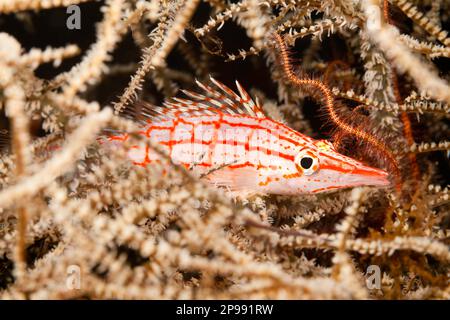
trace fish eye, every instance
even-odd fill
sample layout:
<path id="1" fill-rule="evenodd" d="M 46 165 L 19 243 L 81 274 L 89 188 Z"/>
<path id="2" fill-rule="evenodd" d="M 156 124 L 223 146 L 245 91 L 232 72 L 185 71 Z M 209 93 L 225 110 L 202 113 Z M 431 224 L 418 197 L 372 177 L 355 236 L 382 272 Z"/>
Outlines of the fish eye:
<path id="1" fill-rule="evenodd" d="M 304 156 L 300 161 L 300 165 L 302 168 L 303 169 L 310 169 L 313 163 L 314 159 L 308 156 Z"/>
<path id="2" fill-rule="evenodd" d="M 295 160 L 295 161 L 298 171 L 305 175 L 310 175 L 318 171 L 319 169 L 319 161 L 317 156 L 308 151 L 304 152 L 300 152 L 297 156 Z"/>

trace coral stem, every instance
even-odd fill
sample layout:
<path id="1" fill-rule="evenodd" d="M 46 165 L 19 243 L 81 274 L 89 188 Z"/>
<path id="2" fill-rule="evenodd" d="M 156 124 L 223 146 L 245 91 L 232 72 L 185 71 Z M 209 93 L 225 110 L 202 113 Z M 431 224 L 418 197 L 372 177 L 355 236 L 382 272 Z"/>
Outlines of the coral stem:
<path id="1" fill-rule="evenodd" d="M 403 130 L 406 141 L 409 148 L 415 143 L 414 141 L 412 129 L 410 120 L 406 112 L 402 112 L 400 117 L 403 124 Z M 420 179 L 420 170 L 417 161 L 416 155 L 413 153 L 409 153 L 408 156 L 410 161 L 413 174 L 414 188 L 417 189 Z M 403 104 L 403 99 L 402 99 L 399 87 L 398 78 L 394 67 L 392 67 L 391 79 L 392 81 L 393 91 L 395 96 L 396 102 L 399 106 Z M 387 23 L 392 24 L 389 14 L 389 4 L 388 0 L 384 0 L 383 11 L 384 17 Z"/>

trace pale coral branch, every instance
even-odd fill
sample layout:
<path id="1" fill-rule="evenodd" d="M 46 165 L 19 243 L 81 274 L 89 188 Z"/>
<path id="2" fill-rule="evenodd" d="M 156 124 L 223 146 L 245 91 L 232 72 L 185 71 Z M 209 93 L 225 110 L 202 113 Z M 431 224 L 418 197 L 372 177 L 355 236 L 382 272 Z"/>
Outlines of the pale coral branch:
<path id="1" fill-rule="evenodd" d="M 345 91 L 345 92 L 336 87 L 332 87 L 332 91 L 334 95 L 343 98 L 355 101 L 377 110 L 391 112 L 395 114 L 402 112 L 427 113 L 448 114 L 450 111 L 449 105 L 441 102 L 435 102 L 428 100 L 418 100 L 414 98 L 410 97 L 405 98 L 405 103 L 400 105 L 394 102 L 390 104 L 386 104 L 377 100 L 372 99 L 364 95 L 356 94 L 353 90 Z"/>
<path id="2" fill-rule="evenodd" d="M 98 113 L 93 113 L 83 120 L 79 127 L 68 137 L 67 141 L 69 141 L 62 151 L 57 154 L 45 163 L 33 174 L 25 178 L 16 184 L 5 189 L 0 192 L 0 206 L 3 208 L 10 206 L 19 200 L 23 200 L 25 197 L 29 197 L 34 195 L 56 178 L 71 168 L 80 155 L 81 151 L 95 138 L 97 133 L 110 121 L 112 114 L 111 109 L 107 108 Z"/>
<path id="3" fill-rule="evenodd" d="M 93 45 L 80 64 L 76 65 L 69 73 L 66 78 L 68 81 L 68 85 L 64 87 L 63 95 L 67 101 L 71 101 L 75 96 L 77 92 L 86 90 L 88 84 L 93 84 L 98 81 L 103 73 L 107 70 L 106 63 L 110 58 L 109 53 L 113 50 L 120 39 L 123 33 L 127 30 L 124 25 L 121 19 L 124 2 L 123 0 L 109 0 L 104 8 L 105 12 L 103 20 L 97 27 L 97 42 Z"/>
<path id="4" fill-rule="evenodd" d="M 67 100 L 63 94 L 58 94 L 52 92 L 48 94 L 48 99 L 54 103 L 57 107 L 68 110 L 76 110 L 81 113 L 87 113 L 99 111 L 100 107 L 99 103 L 95 101 L 89 102 L 76 96 L 73 97 L 72 100 Z"/>
<path id="5" fill-rule="evenodd" d="M 392 239 L 379 239 L 375 240 L 355 239 L 348 239 L 346 242 L 346 250 L 353 251 L 363 254 L 378 255 L 376 256 L 387 255 L 391 255 L 395 252 L 401 250 L 409 250 L 418 252 L 424 254 L 430 254 L 446 262 L 450 262 L 450 250 L 445 244 L 435 240 L 425 237 L 399 236 Z M 293 246 L 323 248 L 335 249 L 337 247 L 336 238 L 332 235 L 323 234 L 317 235 L 310 233 L 307 237 L 305 234 L 294 231 L 279 231 L 283 238 L 280 239 L 279 245 L 291 247 Z"/>
<path id="6" fill-rule="evenodd" d="M 413 79 L 418 88 L 432 96 L 433 98 L 450 103 L 450 87 L 444 80 L 440 79 L 435 71 L 431 70 L 431 67 L 427 65 L 412 53 L 405 45 L 398 41 L 399 33 L 397 29 L 389 25 L 382 23 L 379 3 L 374 4 L 370 1 L 366 0 L 361 2 L 368 21 L 366 25 L 366 29 L 372 40 L 377 44 L 387 57 L 393 61 L 397 69 L 401 72 L 407 72 Z"/>
<path id="7" fill-rule="evenodd" d="M 367 190 L 363 188 L 356 188 L 352 190 L 350 196 L 351 204 L 344 209 L 347 215 L 340 224 L 336 228 L 338 232 L 336 236 L 337 248 L 338 252 L 345 252 L 346 245 L 346 241 L 350 235 L 354 230 L 358 221 L 358 215 L 360 208 L 361 204 L 365 199 L 366 193 L 367 195 Z"/>
<path id="8" fill-rule="evenodd" d="M 25 94 L 22 88 L 18 84 L 13 84 L 8 87 L 5 90 L 7 97 L 6 109 L 12 123 L 12 144 L 15 157 L 15 170 L 17 178 L 22 179 L 27 173 L 27 168 L 31 160 L 28 150 L 28 146 L 30 142 L 29 129 L 29 121 L 24 111 L 25 101 L 24 103 Z M 16 250 L 15 254 L 16 258 L 15 272 L 17 277 L 21 278 L 25 272 L 26 268 L 26 249 L 25 245 L 26 231 L 28 220 L 28 211 L 25 205 L 20 204 L 17 206 L 18 218 L 18 226 Z"/>
<path id="9" fill-rule="evenodd" d="M 346 242 L 350 234 L 353 233 L 359 219 L 358 216 L 361 204 L 365 199 L 367 192 L 365 188 L 354 188 L 350 196 L 351 204 L 344 211 L 348 214 L 341 223 L 337 226 L 336 243 L 337 249 L 333 258 L 334 265 L 333 270 L 336 279 L 340 280 L 340 282 L 345 283 L 351 288 L 353 289 L 354 295 L 360 299 L 367 298 L 367 291 L 361 284 L 361 279 L 359 279 L 351 260 L 350 256 L 345 252 L 346 248 Z"/>
<path id="10" fill-rule="evenodd" d="M 248 0 L 244 0 L 234 4 L 230 4 L 228 8 L 222 12 L 218 13 L 215 18 L 210 18 L 207 24 L 200 28 L 195 29 L 194 32 L 196 36 L 201 37 L 205 35 L 218 25 L 222 25 L 227 20 L 233 17 L 237 13 L 246 8 Z"/>
<path id="11" fill-rule="evenodd" d="M 203 37 L 217 27 L 219 30 L 223 24 L 228 20 L 234 18 L 238 14 L 247 10 L 248 10 L 249 2 L 248 0 L 243 0 L 243 1 L 235 3 L 230 4 L 226 9 L 220 12 L 214 17 L 210 17 L 209 21 L 203 26 L 194 30 L 195 35 L 198 37 Z M 276 0 L 268 0 L 266 1 L 260 1 L 258 6 L 264 7 L 268 7 L 280 5 L 281 6 L 290 6 L 294 7 L 300 4 L 297 0 L 282 0 L 284 1 Z"/>
<path id="12" fill-rule="evenodd" d="M 437 39 L 447 47 L 450 47 L 450 40 L 446 31 L 442 30 L 442 28 L 436 25 L 428 18 L 421 12 L 418 9 L 411 1 L 405 0 L 390 0 L 392 3 L 397 5 L 405 14 L 426 31 Z"/>
<path id="13" fill-rule="evenodd" d="M 264 44 L 264 39 L 269 32 L 268 26 L 270 19 L 267 13 L 261 8 L 259 0 L 248 0 L 247 10 L 238 15 L 238 20 L 239 24 L 243 26 L 247 30 L 247 34 L 253 41 L 254 47 L 257 49 L 262 49 Z"/>
<path id="14" fill-rule="evenodd" d="M 132 77 L 124 91 L 120 96 L 119 101 L 114 104 L 114 110 L 115 114 L 119 114 L 126 106 L 129 103 L 134 99 L 137 98 L 137 91 L 142 89 L 141 85 L 144 80 L 144 78 L 147 74 L 153 67 L 151 63 L 155 54 L 155 53 L 162 43 L 164 38 L 164 33 L 168 27 L 168 17 L 170 12 L 168 8 L 164 8 L 163 13 L 157 26 L 153 30 L 149 37 L 153 40 L 151 47 L 145 49 L 143 52 L 140 63 L 140 67 L 138 69 Z"/>
<path id="15" fill-rule="evenodd" d="M 72 57 L 80 53 L 80 48 L 75 45 L 69 45 L 62 48 L 54 48 L 48 47 L 44 50 L 33 48 L 27 53 L 21 56 L 18 62 L 19 64 L 30 67 L 33 69 L 35 69 L 40 65 L 45 63 L 52 62 L 55 67 L 59 66 L 62 60 L 68 58 Z"/>
<path id="16" fill-rule="evenodd" d="M 67 7 L 71 5 L 85 3 L 83 2 L 95 1 L 93 0 L 45 0 L 47 1 L 39 0 L 0 0 L 0 13 L 14 13 L 27 10 L 32 10 L 36 11 L 54 8 L 61 7 Z"/>
<path id="17" fill-rule="evenodd" d="M 298 31 L 294 29 L 290 29 L 290 30 L 285 36 L 286 41 L 290 46 L 294 45 L 296 40 L 304 37 L 310 35 L 317 37 L 322 41 L 322 36 L 324 32 L 327 32 L 327 36 L 344 29 L 345 28 L 352 29 L 356 29 L 356 24 L 352 24 L 348 22 L 345 18 L 338 17 L 331 19 L 324 19 L 315 23 L 309 27 L 302 28 Z"/>
<path id="18" fill-rule="evenodd" d="M 181 10 L 177 15 L 172 25 L 167 32 L 165 38 L 160 47 L 155 53 L 150 62 L 151 66 L 156 68 L 161 67 L 165 64 L 165 59 L 172 49 L 182 34 L 187 24 L 194 13 L 200 0 L 186 0 Z"/>
<path id="19" fill-rule="evenodd" d="M 440 142 L 422 143 L 415 143 L 409 147 L 409 152 L 420 153 L 430 152 L 439 151 L 449 151 L 450 149 L 450 141 L 438 141 Z"/>
<path id="20" fill-rule="evenodd" d="M 27 168 L 31 162 L 31 158 L 28 147 L 30 142 L 29 127 L 29 120 L 25 112 L 25 93 L 21 83 L 16 79 L 18 70 L 12 68 L 9 62 L 15 59 L 20 59 L 21 49 L 20 45 L 14 38 L 7 36 L 3 36 L 2 43 L 0 43 L 0 86 L 3 90 L 6 101 L 6 114 L 11 119 L 12 137 L 12 147 L 15 158 L 15 169 L 16 179 L 21 180 L 27 173 Z M 16 259 L 15 272 L 17 277 L 21 278 L 25 272 L 26 268 L 25 242 L 28 219 L 28 213 L 26 207 L 22 204 L 17 205 L 18 219 L 18 228 L 15 255 Z"/>
<path id="21" fill-rule="evenodd" d="M 427 55 L 431 59 L 439 57 L 445 57 L 450 58 L 450 48 L 438 45 L 432 43 L 422 42 L 415 39 L 410 36 L 406 35 L 400 35 L 399 40 L 403 42 L 407 46 L 411 49 L 422 54 Z"/>
<path id="22" fill-rule="evenodd" d="M 438 185 L 432 185 L 430 184 L 427 189 L 430 192 L 429 199 L 428 203 L 430 207 L 436 207 L 445 204 L 449 203 L 450 199 L 450 186 L 446 186 L 445 189 Z"/>

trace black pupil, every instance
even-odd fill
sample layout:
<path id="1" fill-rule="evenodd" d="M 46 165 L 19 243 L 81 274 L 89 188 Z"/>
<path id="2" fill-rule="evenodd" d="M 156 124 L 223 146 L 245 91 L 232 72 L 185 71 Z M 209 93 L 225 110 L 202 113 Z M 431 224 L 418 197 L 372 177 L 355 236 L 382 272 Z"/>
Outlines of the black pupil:
<path id="1" fill-rule="evenodd" d="M 313 159 L 310 157 L 305 157 L 301 159 L 300 163 L 302 168 L 304 169 L 308 169 L 312 166 L 313 162 Z"/>

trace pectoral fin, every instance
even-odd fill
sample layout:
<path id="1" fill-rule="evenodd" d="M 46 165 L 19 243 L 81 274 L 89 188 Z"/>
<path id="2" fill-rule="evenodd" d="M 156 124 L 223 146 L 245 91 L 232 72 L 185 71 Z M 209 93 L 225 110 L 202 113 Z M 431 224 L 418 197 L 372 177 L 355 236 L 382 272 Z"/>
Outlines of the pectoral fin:
<path id="1" fill-rule="evenodd" d="M 258 193 L 258 169 L 251 167 L 234 167 L 231 166 L 213 171 L 205 175 L 203 178 L 213 185 L 217 187 L 223 187 L 228 190 L 234 195 L 249 195 Z"/>

